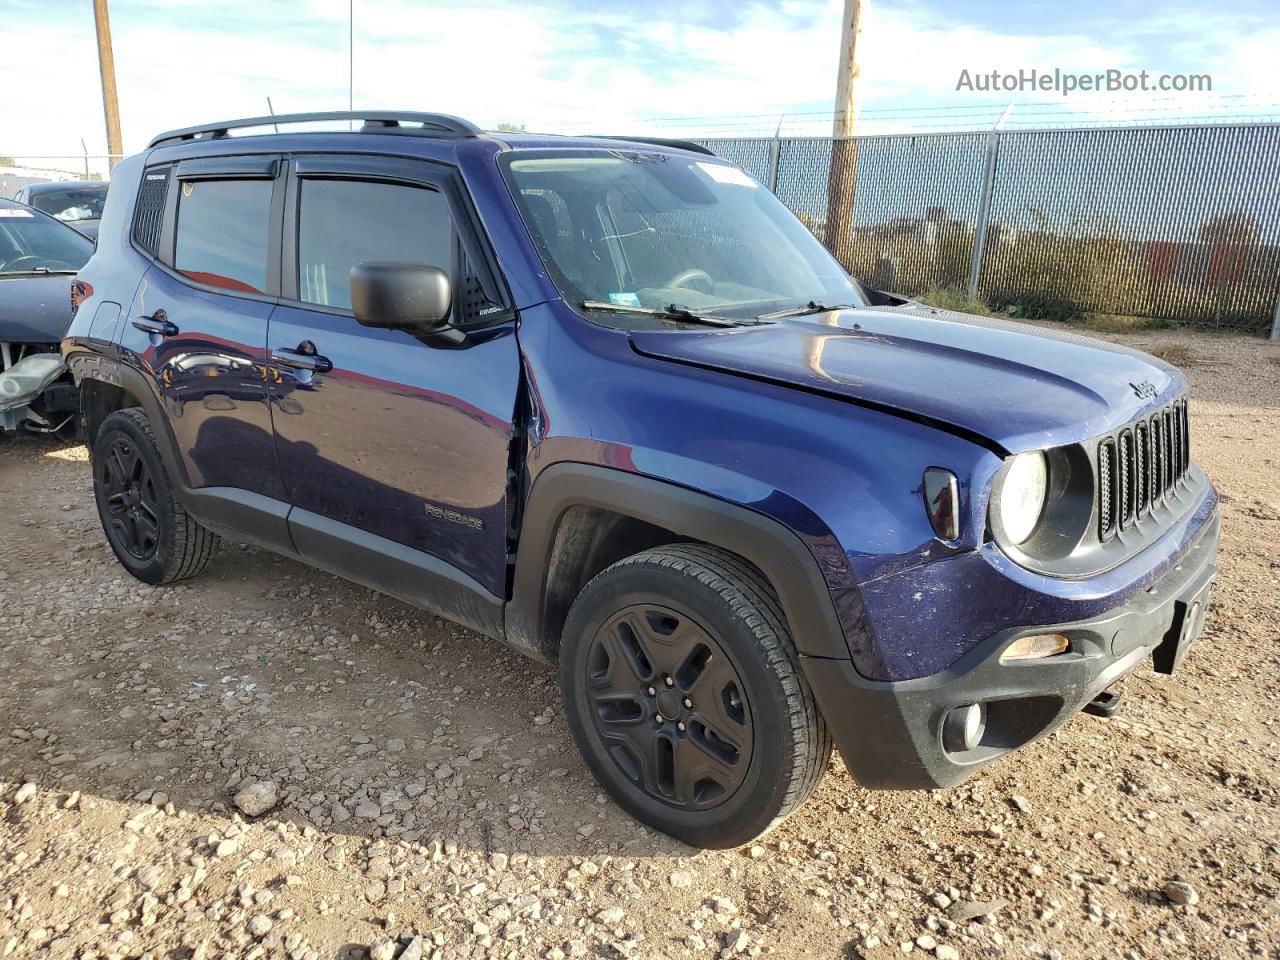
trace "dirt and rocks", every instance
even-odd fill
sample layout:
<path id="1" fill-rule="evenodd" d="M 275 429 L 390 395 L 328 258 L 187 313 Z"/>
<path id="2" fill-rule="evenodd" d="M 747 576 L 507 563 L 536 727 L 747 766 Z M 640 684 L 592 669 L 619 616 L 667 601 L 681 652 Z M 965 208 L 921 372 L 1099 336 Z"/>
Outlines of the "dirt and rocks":
<path id="1" fill-rule="evenodd" d="M 0 955 L 94 958 L 534 958 L 895 957 L 1177 958 L 1280 957 L 1280 346 L 1233 337 L 1167 331 L 1124 339 L 1180 361 L 1193 383 L 1193 450 L 1222 490 L 1225 522 L 1220 584 L 1205 636 L 1174 678 L 1141 669 L 1122 684 L 1128 705 L 1114 720 L 1080 717 L 1043 742 L 947 792 L 875 795 L 856 787 L 838 758 L 817 794 L 797 816 L 755 845 L 729 852 L 696 852 L 644 829 L 606 800 L 575 753 L 559 707 L 555 673 L 403 604 L 256 549 L 227 545 L 204 577 L 175 588 L 153 589 L 129 579 L 108 554 L 93 508 L 84 449 L 30 437 L 0 442 Z"/>

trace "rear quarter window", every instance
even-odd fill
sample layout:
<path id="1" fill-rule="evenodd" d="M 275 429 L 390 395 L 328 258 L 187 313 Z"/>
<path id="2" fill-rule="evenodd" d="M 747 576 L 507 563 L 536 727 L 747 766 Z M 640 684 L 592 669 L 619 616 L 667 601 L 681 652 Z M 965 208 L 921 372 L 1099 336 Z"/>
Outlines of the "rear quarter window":
<path id="1" fill-rule="evenodd" d="M 168 166 L 150 168 L 145 171 L 134 211 L 133 238 L 136 245 L 153 257 L 158 254 L 170 174 Z"/>

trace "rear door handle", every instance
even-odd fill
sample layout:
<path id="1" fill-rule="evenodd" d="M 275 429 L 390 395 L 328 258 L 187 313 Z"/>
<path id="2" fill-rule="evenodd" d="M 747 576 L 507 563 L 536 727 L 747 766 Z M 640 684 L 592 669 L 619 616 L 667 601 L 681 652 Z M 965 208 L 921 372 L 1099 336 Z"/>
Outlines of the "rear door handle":
<path id="1" fill-rule="evenodd" d="M 327 358 L 319 355 L 281 348 L 272 350 L 270 356 L 271 361 L 277 365 L 319 373 L 331 372 L 333 366 L 331 361 Z"/>
<path id="2" fill-rule="evenodd" d="M 167 314 L 163 309 L 155 310 L 154 315 L 138 317 L 132 320 L 132 325 L 137 329 L 146 333 L 166 337 L 173 336 L 179 333 L 179 328 L 167 319 Z"/>

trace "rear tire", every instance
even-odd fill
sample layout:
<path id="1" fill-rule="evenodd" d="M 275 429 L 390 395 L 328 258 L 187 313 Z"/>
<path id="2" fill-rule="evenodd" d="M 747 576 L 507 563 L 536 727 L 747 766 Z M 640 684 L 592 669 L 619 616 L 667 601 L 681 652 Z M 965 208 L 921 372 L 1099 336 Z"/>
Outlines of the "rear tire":
<path id="1" fill-rule="evenodd" d="M 702 544 L 676 544 L 640 552 L 605 569 L 584 588 L 568 613 L 560 656 L 560 677 L 568 721 L 581 751 L 597 779 L 619 805 L 637 819 L 694 847 L 723 848 L 744 844 L 775 827 L 804 803 L 824 774 L 831 754 L 831 739 L 803 673 L 775 594 L 758 570 L 731 553 Z"/>
<path id="2" fill-rule="evenodd" d="M 114 411 L 102 423 L 95 438 L 91 455 L 96 503 L 106 537 L 115 555 L 130 574 L 151 585 L 167 584 L 191 577 L 203 571 L 217 550 L 220 539 L 193 519 L 176 499 L 148 418 L 138 407 Z"/>

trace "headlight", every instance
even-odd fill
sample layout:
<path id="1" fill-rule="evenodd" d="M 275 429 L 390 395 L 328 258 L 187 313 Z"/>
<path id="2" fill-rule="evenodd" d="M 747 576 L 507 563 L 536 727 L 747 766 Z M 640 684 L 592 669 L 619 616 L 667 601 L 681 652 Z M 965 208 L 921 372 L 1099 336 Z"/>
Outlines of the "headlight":
<path id="1" fill-rule="evenodd" d="M 25 406 L 42 393 L 47 386 L 60 376 L 64 369 L 64 359 L 57 353 L 30 354 L 18 361 L 0 375 L 0 411 Z"/>
<path id="2" fill-rule="evenodd" d="M 1007 540 L 1014 545 L 1021 544 L 1030 537 L 1044 509 L 1048 487 L 1048 474 L 1046 458 L 1043 453 L 1036 452 L 1017 455 L 1007 468 L 999 494 L 997 506 L 1000 522 Z"/>

